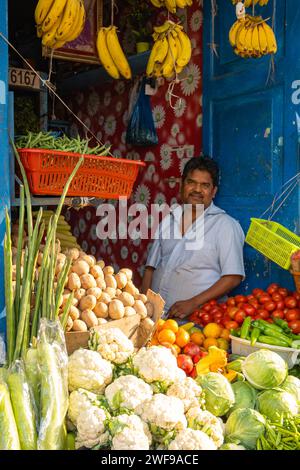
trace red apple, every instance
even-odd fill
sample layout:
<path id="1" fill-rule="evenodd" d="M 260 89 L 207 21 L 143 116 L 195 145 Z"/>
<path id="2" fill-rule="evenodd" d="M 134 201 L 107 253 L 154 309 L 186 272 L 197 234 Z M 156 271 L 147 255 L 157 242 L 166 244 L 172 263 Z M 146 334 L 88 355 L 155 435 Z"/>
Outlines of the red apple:
<path id="1" fill-rule="evenodd" d="M 200 352 L 201 351 L 199 346 L 192 342 L 190 342 L 184 347 L 183 352 L 183 353 L 189 356 L 194 356 L 199 354 Z"/>
<path id="2" fill-rule="evenodd" d="M 193 369 L 194 365 L 192 360 L 191 357 L 185 354 L 179 354 L 177 357 L 177 363 L 178 367 L 182 369 L 187 375 L 191 373 Z"/>

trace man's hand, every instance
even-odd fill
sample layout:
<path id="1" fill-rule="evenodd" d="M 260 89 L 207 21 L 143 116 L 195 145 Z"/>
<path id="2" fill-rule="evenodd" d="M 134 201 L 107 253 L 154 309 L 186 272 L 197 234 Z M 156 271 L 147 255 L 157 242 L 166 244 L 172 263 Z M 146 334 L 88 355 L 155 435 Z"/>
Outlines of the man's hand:
<path id="1" fill-rule="evenodd" d="M 182 301 L 178 301 L 174 304 L 172 306 L 169 310 L 168 315 L 169 318 L 176 317 L 182 319 L 186 317 L 192 313 L 197 308 L 198 304 L 196 306 L 194 298 Z"/>

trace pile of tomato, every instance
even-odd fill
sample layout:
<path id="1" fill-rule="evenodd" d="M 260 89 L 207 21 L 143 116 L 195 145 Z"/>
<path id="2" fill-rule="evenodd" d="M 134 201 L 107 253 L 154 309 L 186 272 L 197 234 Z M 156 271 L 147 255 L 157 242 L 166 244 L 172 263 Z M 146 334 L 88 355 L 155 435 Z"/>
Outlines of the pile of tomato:
<path id="1" fill-rule="evenodd" d="M 300 334 L 300 294 L 297 292 L 291 292 L 275 283 L 273 283 L 265 290 L 258 288 L 254 289 L 250 295 L 238 295 L 231 297 L 224 303 L 219 304 L 216 300 L 212 300 L 203 305 L 201 308 L 195 311 L 189 316 L 189 320 L 203 327 L 209 323 L 213 322 L 219 324 L 228 330 L 237 329 L 243 322 L 246 316 L 250 316 L 254 319 L 263 319 L 273 324 L 273 318 L 280 318 L 286 320 L 291 330 L 296 334 Z"/>

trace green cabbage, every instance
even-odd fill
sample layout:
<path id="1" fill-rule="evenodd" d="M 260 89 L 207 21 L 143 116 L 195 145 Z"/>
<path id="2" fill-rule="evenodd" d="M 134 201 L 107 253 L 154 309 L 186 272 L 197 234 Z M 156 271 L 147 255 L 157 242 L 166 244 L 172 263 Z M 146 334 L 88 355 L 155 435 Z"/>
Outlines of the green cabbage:
<path id="1" fill-rule="evenodd" d="M 236 444 L 240 444 L 244 446 L 248 449 L 255 449 L 257 440 L 265 431 L 265 418 L 258 412 L 252 409 L 243 408 L 239 408 L 231 413 L 225 425 L 225 437 L 226 441 L 235 443 Z"/>
<path id="2" fill-rule="evenodd" d="M 282 416 L 295 416 L 298 412 L 298 406 L 295 397 L 290 393 L 285 391 L 271 390 L 267 390 L 259 395 L 257 399 L 259 411 L 273 422 L 280 422 Z"/>
<path id="3" fill-rule="evenodd" d="M 241 408 L 249 408 L 254 409 L 255 407 L 257 393 L 255 389 L 249 384 L 246 382 L 239 381 L 232 384 L 232 388 L 234 392 L 235 398 L 235 403 L 230 410 L 231 413 L 236 409 Z"/>
<path id="4" fill-rule="evenodd" d="M 284 383 L 280 386 L 280 388 L 292 394 L 295 398 L 297 402 L 298 406 L 300 406 L 300 379 L 294 376 L 288 376 Z"/>
<path id="5" fill-rule="evenodd" d="M 225 443 L 227 444 L 223 444 L 219 449 L 220 450 L 246 450 L 246 448 L 244 446 L 235 444 L 233 443 Z"/>
<path id="6" fill-rule="evenodd" d="M 198 384 L 202 387 L 205 399 L 205 405 L 206 409 L 216 416 L 222 416 L 226 414 L 235 402 L 234 392 L 229 382 L 223 375 L 213 372 L 203 375 L 199 375 L 196 380 Z"/>
<path id="7" fill-rule="evenodd" d="M 265 349 L 260 349 L 248 355 L 242 365 L 242 371 L 248 382 L 255 388 L 261 390 L 274 388 L 280 386 L 286 378 L 288 373 L 288 368 L 286 362 L 279 355 L 272 351 Z"/>

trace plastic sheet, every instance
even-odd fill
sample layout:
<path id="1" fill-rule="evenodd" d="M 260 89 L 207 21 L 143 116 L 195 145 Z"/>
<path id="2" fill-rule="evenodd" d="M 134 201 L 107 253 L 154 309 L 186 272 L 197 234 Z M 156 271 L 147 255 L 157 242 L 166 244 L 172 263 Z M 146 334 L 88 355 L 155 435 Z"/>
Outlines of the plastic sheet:
<path id="1" fill-rule="evenodd" d="M 10 398 L 9 390 L 7 385 L 4 381 L 5 372 L 0 368 L 0 450 L 19 450 L 21 449 L 19 437 L 12 406 Z"/>

